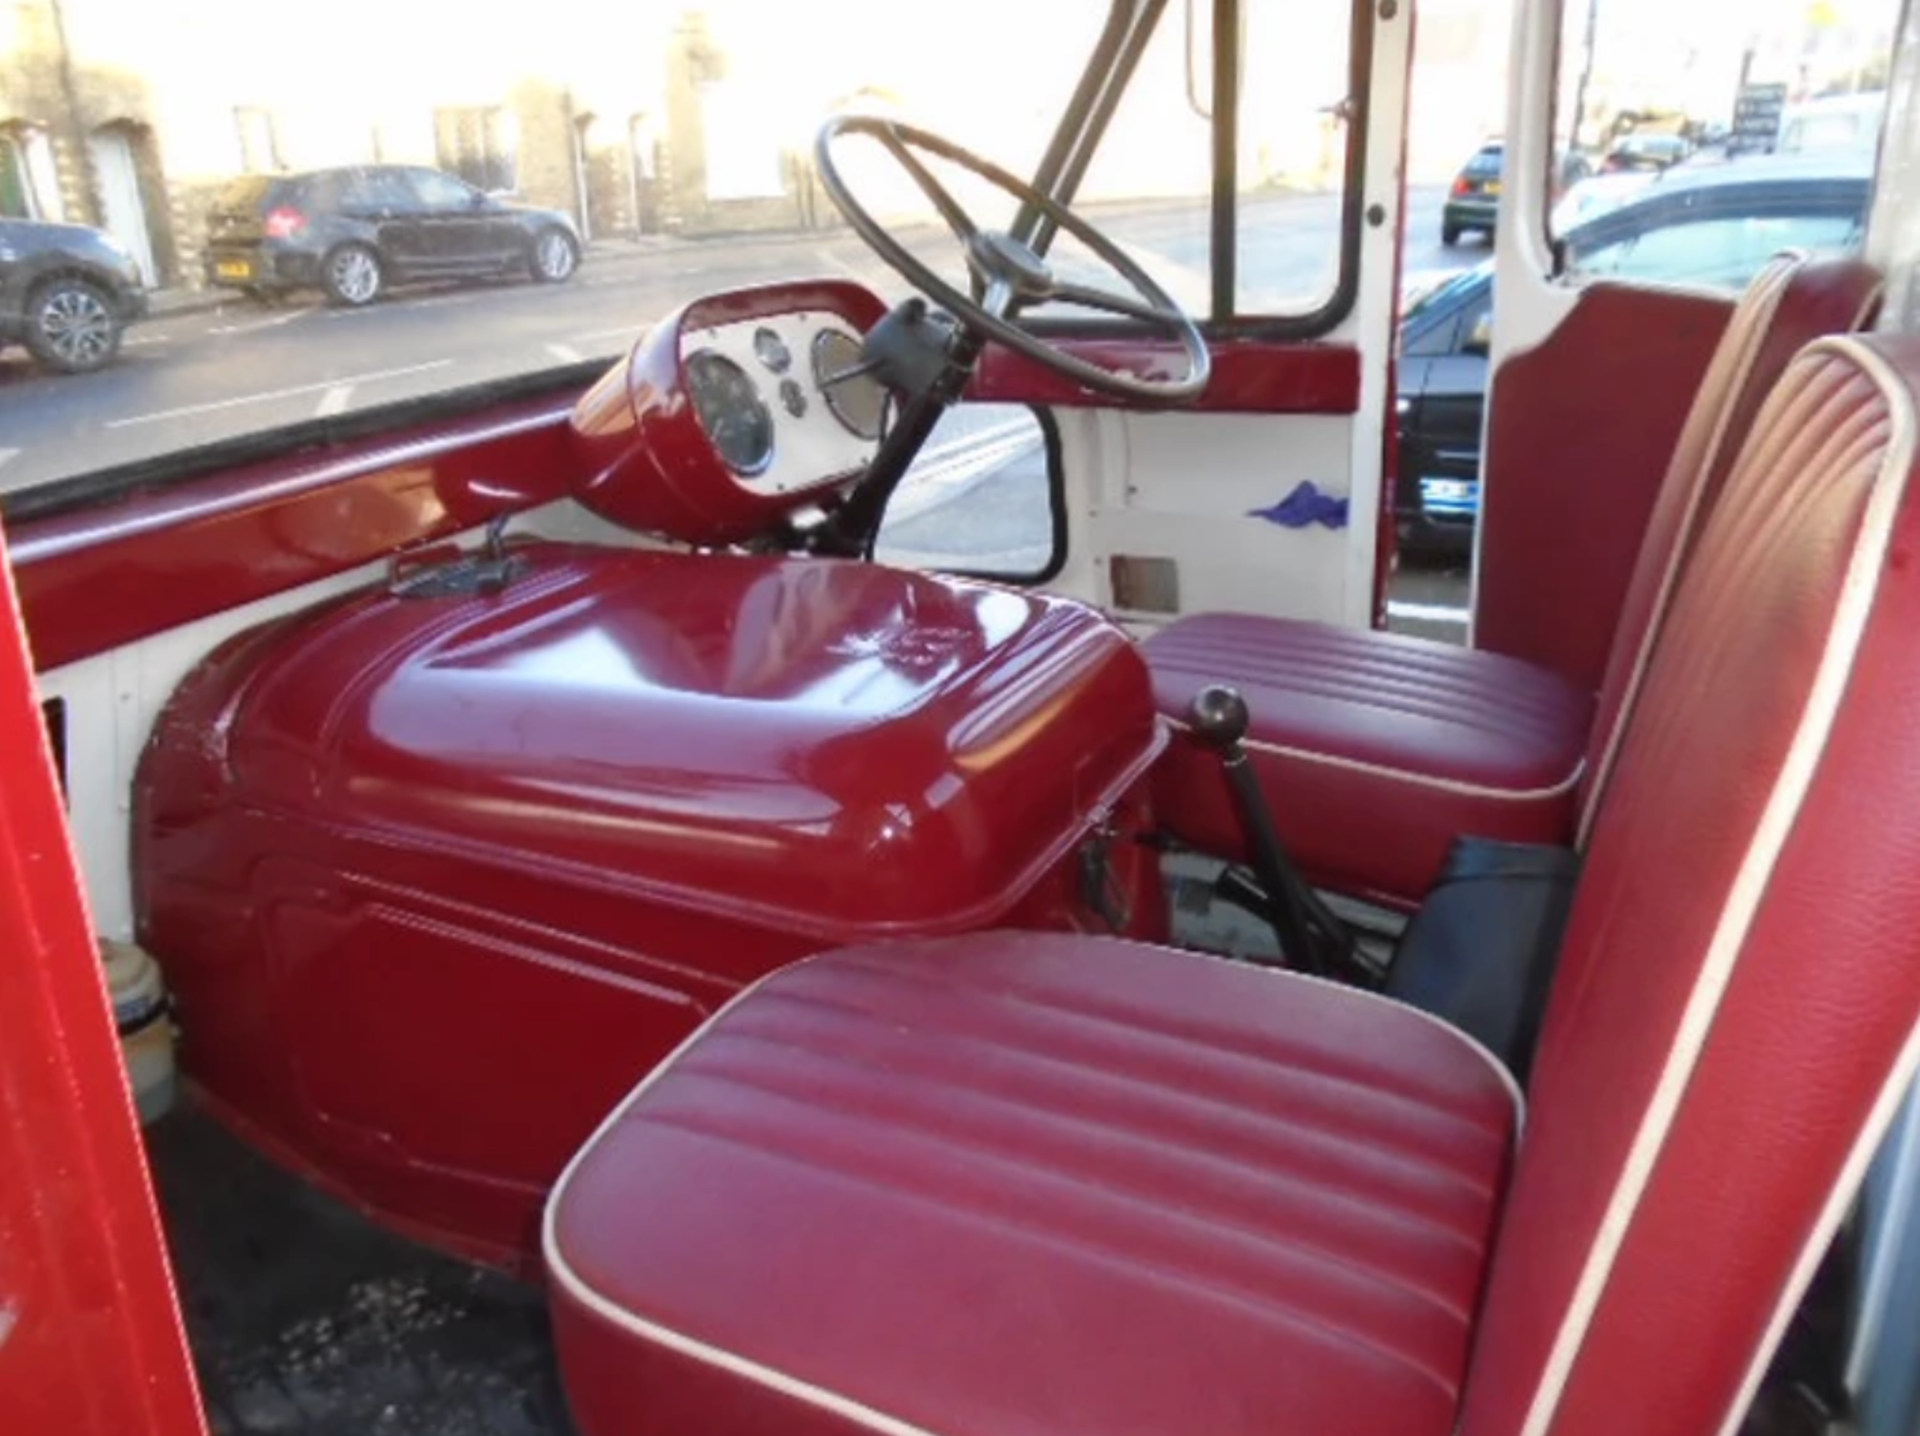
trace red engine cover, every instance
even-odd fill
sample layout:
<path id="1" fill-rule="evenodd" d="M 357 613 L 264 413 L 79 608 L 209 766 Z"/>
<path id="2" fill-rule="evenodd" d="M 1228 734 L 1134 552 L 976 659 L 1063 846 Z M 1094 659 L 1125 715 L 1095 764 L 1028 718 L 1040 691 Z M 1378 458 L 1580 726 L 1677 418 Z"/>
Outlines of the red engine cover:
<path id="1" fill-rule="evenodd" d="M 623 1090 L 738 988 L 806 952 L 878 936 L 1078 921 L 1075 851 L 1109 811 L 1124 806 L 1162 743 L 1143 662 L 1124 635 L 1085 607 L 1001 589 L 860 565 L 542 545 L 518 550 L 525 571 L 500 595 L 436 599 L 367 593 L 236 638 L 193 673 L 163 714 L 139 776 L 135 842 L 143 931 L 178 997 L 189 1066 L 215 1101 L 267 1146 L 416 1233 L 492 1259 L 530 1248 L 538 1203 L 552 1177 Z M 1144 853 L 1121 848 L 1136 934 L 1156 919 Z"/>

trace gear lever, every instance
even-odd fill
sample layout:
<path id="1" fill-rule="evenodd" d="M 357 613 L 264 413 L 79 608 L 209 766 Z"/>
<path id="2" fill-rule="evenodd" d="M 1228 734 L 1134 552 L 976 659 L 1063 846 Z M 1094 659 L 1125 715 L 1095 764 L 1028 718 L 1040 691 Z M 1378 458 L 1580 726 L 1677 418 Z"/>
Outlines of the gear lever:
<path id="1" fill-rule="evenodd" d="M 1278 937 L 1282 952 L 1292 966 L 1315 975 L 1349 978 L 1367 971 L 1353 953 L 1352 941 L 1343 924 L 1321 902 L 1284 852 L 1270 811 L 1243 744 L 1251 717 L 1245 700 L 1233 687 L 1210 684 L 1195 696 L 1188 712 L 1193 734 L 1218 753 L 1251 852 L 1254 867 L 1266 897 L 1267 915 Z"/>

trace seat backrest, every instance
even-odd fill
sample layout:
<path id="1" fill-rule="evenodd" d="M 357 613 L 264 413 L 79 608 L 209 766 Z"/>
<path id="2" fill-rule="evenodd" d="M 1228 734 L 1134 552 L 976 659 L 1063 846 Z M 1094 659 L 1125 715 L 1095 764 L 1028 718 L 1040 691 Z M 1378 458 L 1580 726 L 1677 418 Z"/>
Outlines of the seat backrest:
<path id="1" fill-rule="evenodd" d="M 1738 303 L 1713 354 L 1662 481 L 1617 622 L 1599 695 L 1582 781 L 1580 837 L 1583 843 L 1617 755 L 1620 737 L 1637 696 L 1674 589 L 1706 521 L 1720 499 L 1733 464 L 1763 402 L 1794 355 L 1819 336 L 1848 333 L 1868 325 L 1877 309 L 1883 284 L 1876 268 L 1848 257 L 1814 261 L 1799 253 L 1777 257 L 1753 280 Z"/>
<path id="2" fill-rule="evenodd" d="M 1531 1083 L 1531 1105 L 1474 1346 L 1462 1436 L 1709 1436 L 1732 1431 L 1912 1074 L 1920 1013 L 1920 571 L 1920 485 L 1914 477 L 1920 337 L 1823 339 L 1795 360 L 1760 414 L 1725 494 L 1680 581 L 1592 834 Z"/>

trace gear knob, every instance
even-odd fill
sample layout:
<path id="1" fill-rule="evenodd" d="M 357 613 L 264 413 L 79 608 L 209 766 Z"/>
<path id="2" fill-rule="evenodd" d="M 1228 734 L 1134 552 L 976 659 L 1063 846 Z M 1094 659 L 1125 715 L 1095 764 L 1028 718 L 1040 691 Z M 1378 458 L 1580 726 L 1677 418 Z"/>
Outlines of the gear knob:
<path id="1" fill-rule="evenodd" d="M 1239 692 L 1230 686 L 1215 684 L 1201 689 L 1194 698 L 1189 708 L 1189 723 L 1195 735 L 1214 748 L 1225 751 L 1236 747 L 1246 735 L 1250 719 L 1247 704 Z"/>

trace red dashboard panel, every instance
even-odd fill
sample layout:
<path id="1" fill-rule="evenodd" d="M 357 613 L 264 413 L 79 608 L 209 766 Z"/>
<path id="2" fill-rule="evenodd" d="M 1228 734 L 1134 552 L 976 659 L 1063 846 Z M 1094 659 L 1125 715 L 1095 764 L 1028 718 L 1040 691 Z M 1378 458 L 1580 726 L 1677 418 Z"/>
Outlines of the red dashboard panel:
<path id="1" fill-rule="evenodd" d="M 1215 413 L 1298 414 L 1350 414 L 1358 410 L 1361 372 L 1359 351 L 1352 346 L 1250 339 L 1219 341 L 1212 346 L 1212 378 L 1205 392 L 1185 410 Z M 1140 407 L 1122 398 L 1093 393 L 1016 352 L 993 345 L 985 353 L 966 395 L 971 400 L 1018 402 L 1069 407 L 1123 408 Z M 1185 361 L 1178 343 L 1163 340 L 1066 338 L 1054 342 L 1087 361 L 1145 377 L 1178 376 Z"/>
<path id="2" fill-rule="evenodd" d="M 574 490 L 582 503 L 616 524 L 700 545 L 737 542 L 767 531 L 780 516 L 847 475 L 826 473 L 808 489 L 784 492 L 759 490 L 738 478 L 721 459 L 691 397 L 683 338 L 696 329 L 813 309 L 838 314 L 855 333 L 865 333 L 885 312 L 880 299 L 852 282 L 825 280 L 736 291 L 687 304 L 654 327 L 627 356 L 580 400 L 572 425 L 579 478 Z"/>
<path id="3" fill-rule="evenodd" d="M 411 544 L 441 539 L 510 512 L 566 497 L 571 462 L 566 424 L 572 395 L 521 402 L 316 453 L 305 452 L 227 469 L 215 475 L 137 494 L 121 502 L 20 524 L 11 531 L 15 576 L 37 668 L 44 671 L 357 566 Z"/>

